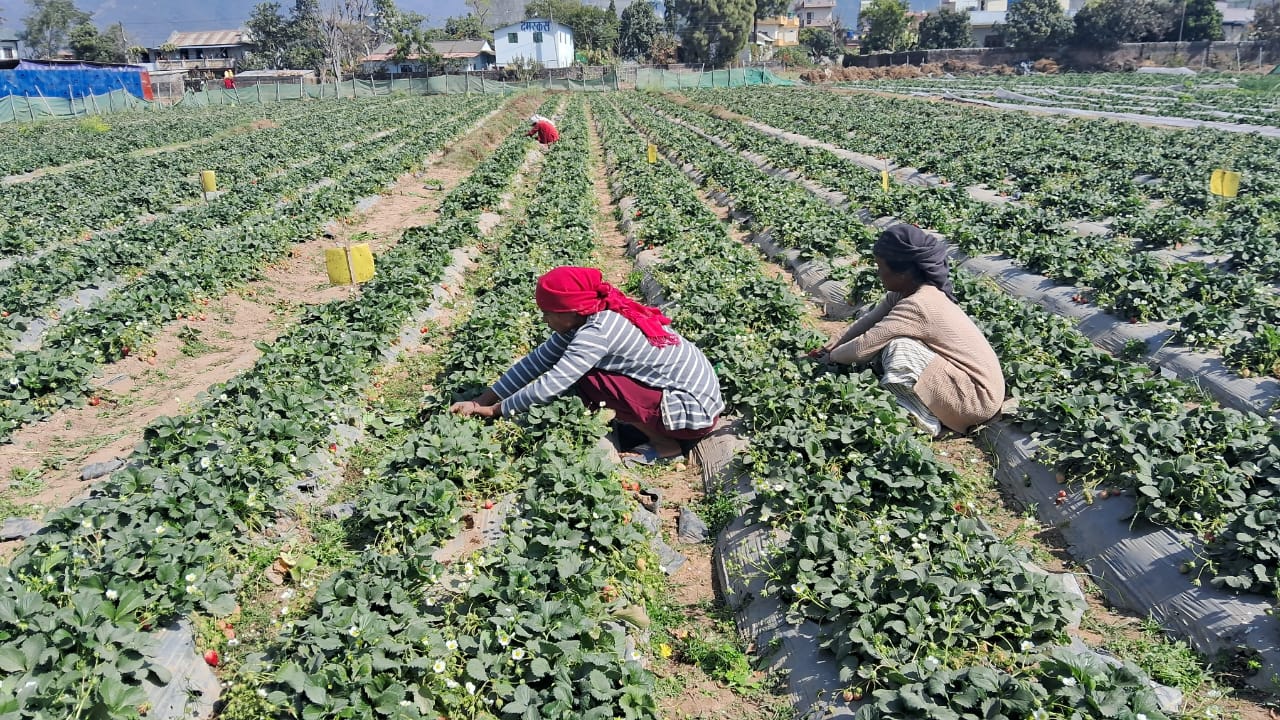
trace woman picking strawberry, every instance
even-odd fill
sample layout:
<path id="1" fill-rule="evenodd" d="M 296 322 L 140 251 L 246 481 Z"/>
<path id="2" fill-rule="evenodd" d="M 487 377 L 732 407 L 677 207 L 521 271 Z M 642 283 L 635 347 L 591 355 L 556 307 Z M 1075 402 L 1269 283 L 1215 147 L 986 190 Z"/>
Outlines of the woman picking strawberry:
<path id="1" fill-rule="evenodd" d="M 554 331 L 550 338 L 506 372 L 492 387 L 473 400 L 452 404 L 451 412 L 484 417 L 510 416 L 574 390 L 590 405 L 599 404 L 614 410 L 617 421 L 634 426 L 648 438 L 649 446 L 635 449 L 642 459 L 649 461 L 679 457 L 682 453 L 681 440 L 696 440 L 711 433 L 724 406 L 718 379 L 709 361 L 697 347 L 666 327 L 672 322 L 661 311 L 633 300 L 602 280 L 602 272 L 593 268 L 561 266 L 538 278 L 535 298 L 547 325 Z"/>
<path id="2" fill-rule="evenodd" d="M 950 280 L 945 245 L 913 225 L 899 224 L 882 231 L 872 250 L 886 295 L 877 306 L 814 354 L 822 359 L 849 364 L 874 362 L 882 384 L 923 429 L 936 436 L 944 426 L 960 433 L 990 419 L 1000 411 L 1004 399 L 1005 383 L 997 356 L 983 333 L 957 304 Z"/>

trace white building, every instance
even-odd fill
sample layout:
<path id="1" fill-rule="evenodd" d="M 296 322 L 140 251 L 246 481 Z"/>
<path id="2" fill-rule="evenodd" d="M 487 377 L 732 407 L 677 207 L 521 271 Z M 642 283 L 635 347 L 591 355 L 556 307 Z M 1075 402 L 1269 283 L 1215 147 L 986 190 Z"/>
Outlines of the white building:
<path id="1" fill-rule="evenodd" d="M 959 12 L 971 11 L 992 12 L 1006 12 L 1008 9 L 1008 0 L 943 0 L 940 7 Z"/>
<path id="2" fill-rule="evenodd" d="M 494 29 L 494 49 L 497 67 L 503 68 L 513 65 L 538 64 L 547 69 L 568 68 L 574 63 L 574 46 L 571 28 L 560 23 L 544 19 L 529 19 Z"/>
<path id="3" fill-rule="evenodd" d="M 793 14 L 800 19 L 800 27 L 817 27 L 830 28 L 834 25 L 835 0 L 796 0 L 793 6 Z"/>
<path id="4" fill-rule="evenodd" d="M 17 60 L 19 56 L 19 45 L 17 32 L 0 26 L 0 60 Z"/>

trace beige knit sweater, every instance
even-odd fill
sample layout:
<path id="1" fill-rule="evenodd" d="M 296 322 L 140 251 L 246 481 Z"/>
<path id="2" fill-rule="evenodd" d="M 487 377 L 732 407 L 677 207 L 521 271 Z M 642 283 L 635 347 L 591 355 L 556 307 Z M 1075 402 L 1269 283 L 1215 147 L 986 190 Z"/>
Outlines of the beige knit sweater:
<path id="1" fill-rule="evenodd" d="M 938 355 L 925 369 L 915 386 L 915 392 L 932 413 L 947 427 L 961 432 L 994 416 L 1001 408 L 1005 394 L 1005 383 L 998 359 L 986 338 L 970 318 L 939 289 L 931 285 L 925 285 L 909 296 L 903 298 L 900 293 L 889 292 L 879 304 L 850 327 L 831 354 L 831 360 L 851 364 L 869 362 L 894 338 L 904 337 L 919 340 Z"/>

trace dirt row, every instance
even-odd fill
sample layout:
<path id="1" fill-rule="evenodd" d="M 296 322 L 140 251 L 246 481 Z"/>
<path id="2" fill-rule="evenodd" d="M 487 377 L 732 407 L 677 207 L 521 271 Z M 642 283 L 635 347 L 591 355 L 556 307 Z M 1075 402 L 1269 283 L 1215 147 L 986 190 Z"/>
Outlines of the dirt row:
<path id="1" fill-rule="evenodd" d="M 305 307 L 321 304 L 359 292 L 353 288 L 329 285 L 324 256 L 325 249 L 346 242 L 368 242 L 376 253 L 393 246 L 405 228 L 433 221 L 437 202 L 463 179 L 512 129 L 539 106 L 537 96 L 521 96 L 511 101 L 445 149 L 424 160 L 422 169 L 400 176 L 366 211 L 331 222 L 329 236 L 308 239 L 295 245 L 287 259 L 264 268 L 264 277 L 211 302 L 197 315 L 170 323 L 150 346 L 105 367 L 97 380 L 99 404 L 61 410 L 46 420 L 19 430 L 0 454 L 0 476 L 10 483 L 0 487 L 0 499 L 7 500 L 11 513 L 37 517 L 88 491 L 92 484 L 81 479 L 83 467 L 127 458 L 141 438 L 143 429 L 157 417 L 177 415 L 192 407 L 210 385 L 227 380 L 251 367 L 260 355 L 255 343 L 271 341 L 292 325 Z M 15 544 L 0 544 L 0 556 L 8 553 Z"/>

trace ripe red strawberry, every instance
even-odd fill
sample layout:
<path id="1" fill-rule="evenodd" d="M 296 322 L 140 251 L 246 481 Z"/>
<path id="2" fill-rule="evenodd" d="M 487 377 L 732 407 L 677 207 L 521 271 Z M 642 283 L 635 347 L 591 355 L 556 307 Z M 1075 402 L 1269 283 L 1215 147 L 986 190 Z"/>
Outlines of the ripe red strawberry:
<path id="1" fill-rule="evenodd" d="M 216 667 L 219 665 L 220 659 L 219 653 L 214 649 L 210 649 L 205 652 L 203 657 L 206 663 L 212 667 Z"/>
<path id="2" fill-rule="evenodd" d="M 101 404 L 101 398 L 97 396 L 93 396 L 89 399 L 88 404 L 95 407 Z"/>
<path id="3" fill-rule="evenodd" d="M 489 510 L 494 507 L 494 503 L 490 500 L 486 500 L 483 504 L 484 509 Z"/>
<path id="4" fill-rule="evenodd" d="M 338 445 L 335 443 L 331 443 L 329 446 L 329 450 L 332 452 L 336 452 L 338 449 Z"/>

